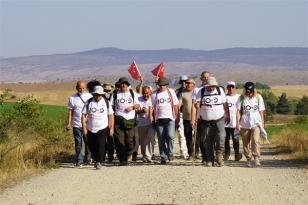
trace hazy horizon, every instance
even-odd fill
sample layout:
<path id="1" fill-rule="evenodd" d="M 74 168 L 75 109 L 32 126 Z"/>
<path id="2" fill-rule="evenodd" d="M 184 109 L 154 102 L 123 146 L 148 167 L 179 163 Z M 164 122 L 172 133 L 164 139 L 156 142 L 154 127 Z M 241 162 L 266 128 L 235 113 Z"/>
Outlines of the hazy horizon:
<path id="1" fill-rule="evenodd" d="M 0 0 L 0 56 L 5 58 L 37 55 L 66 54 L 108 47 L 113 47 L 128 50 L 155 50 L 181 48 L 196 50 L 212 50 L 238 47 L 257 48 L 280 47 L 308 47 L 308 1 L 256 1 L 246 2 L 234 0 L 226 1 L 127 1 L 49 1 L 45 0 L 39 1 L 16 1 Z"/>

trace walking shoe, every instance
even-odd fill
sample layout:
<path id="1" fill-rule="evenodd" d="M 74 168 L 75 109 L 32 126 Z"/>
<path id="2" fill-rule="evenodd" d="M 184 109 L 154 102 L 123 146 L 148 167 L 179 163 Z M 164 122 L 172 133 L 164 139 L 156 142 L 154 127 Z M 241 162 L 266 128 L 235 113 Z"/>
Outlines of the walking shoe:
<path id="1" fill-rule="evenodd" d="M 219 167 L 224 166 L 223 154 L 219 152 L 218 154 L 217 152 L 217 162 Z"/>
<path id="2" fill-rule="evenodd" d="M 206 162 L 206 167 L 212 167 L 214 163 L 212 162 Z"/>
<path id="3" fill-rule="evenodd" d="M 242 158 L 242 153 L 237 153 L 239 154 L 235 154 L 235 161 L 240 161 Z"/>
<path id="4" fill-rule="evenodd" d="M 151 159 L 147 158 L 146 157 L 146 162 L 149 163 L 153 163 L 153 161 Z"/>
<path id="5" fill-rule="evenodd" d="M 111 163 L 113 161 L 114 157 L 112 156 L 108 156 L 108 162 Z"/>
<path id="6" fill-rule="evenodd" d="M 137 160 L 137 155 L 133 154 L 132 159 L 132 161 L 136 162 Z"/>
<path id="7" fill-rule="evenodd" d="M 89 165 L 93 164 L 93 159 L 89 159 L 84 162 L 85 165 Z"/>
<path id="8" fill-rule="evenodd" d="M 225 161 L 228 161 L 230 157 L 230 154 L 225 154 Z"/>
<path id="9" fill-rule="evenodd" d="M 173 155 L 169 155 L 171 156 L 168 156 L 168 160 L 171 161 L 175 160 L 174 159 Z"/>
<path id="10" fill-rule="evenodd" d="M 153 154 L 151 158 L 151 160 L 155 160 L 155 155 Z"/>
<path id="11" fill-rule="evenodd" d="M 75 167 L 78 168 L 82 168 L 83 166 L 83 164 L 78 162 L 78 163 L 75 164 Z"/>
<path id="12" fill-rule="evenodd" d="M 99 169 L 103 168 L 102 167 L 101 163 L 98 162 L 94 164 L 95 169 L 99 170 Z"/>
<path id="13" fill-rule="evenodd" d="M 161 159 L 161 165 L 166 165 L 167 164 L 167 160 L 165 159 Z"/>
<path id="14" fill-rule="evenodd" d="M 142 160 L 142 162 L 146 163 L 147 161 L 146 157 L 143 157 Z"/>
<path id="15" fill-rule="evenodd" d="M 254 161 L 255 166 L 257 167 L 261 166 L 261 165 L 260 161 L 257 157 Z"/>
<path id="16" fill-rule="evenodd" d="M 248 160 L 247 163 L 247 167 L 250 167 L 251 169 L 252 165 L 251 160 Z"/>

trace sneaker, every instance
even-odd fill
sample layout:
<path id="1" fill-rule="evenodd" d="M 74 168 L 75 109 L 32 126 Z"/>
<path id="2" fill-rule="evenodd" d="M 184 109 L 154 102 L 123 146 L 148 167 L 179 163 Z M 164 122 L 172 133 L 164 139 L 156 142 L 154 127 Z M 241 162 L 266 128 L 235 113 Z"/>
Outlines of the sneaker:
<path id="1" fill-rule="evenodd" d="M 85 165 L 89 165 L 93 164 L 93 159 L 89 159 L 84 162 Z"/>
<path id="2" fill-rule="evenodd" d="M 168 160 L 171 161 L 175 160 L 174 159 L 173 155 L 169 155 L 171 156 L 168 156 Z"/>
<path id="3" fill-rule="evenodd" d="M 148 158 L 146 158 L 146 162 L 149 163 L 153 163 L 153 160 L 152 160 Z"/>
<path id="4" fill-rule="evenodd" d="M 146 163 L 147 161 L 147 160 L 144 156 L 142 159 L 142 162 Z"/>
<path id="5" fill-rule="evenodd" d="M 98 162 L 94 164 L 95 169 L 99 170 L 99 169 L 103 168 L 102 167 L 101 163 Z"/>
<path id="6" fill-rule="evenodd" d="M 235 161 L 240 161 L 242 158 L 242 153 L 239 153 L 235 155 Z"/>
<path id="7" fill-rule="evenodd" d="M 230 154 L 225 154 L 225 161 L 228 161 L 230 157 Z"/>
<path id="8" fill-rule="evenodd" d="M 252 165 L 251 160 L 248 160 L 246 165 L 248 166 L 246 167 L 252 167 Z"/>
<path id="9" fill-rule="evenodd" d="M 83 164 L 78 162 L 78 163 L 75 164 L 75 167 L 80 168 L 84 167 L 83 166 Z"/>
<path id="10" fill-rule="evenodd" d="M 257 157 L 254 161 L 255 166 L 257 167 L 261 166 L 261 165 L 260 161 Z"/>

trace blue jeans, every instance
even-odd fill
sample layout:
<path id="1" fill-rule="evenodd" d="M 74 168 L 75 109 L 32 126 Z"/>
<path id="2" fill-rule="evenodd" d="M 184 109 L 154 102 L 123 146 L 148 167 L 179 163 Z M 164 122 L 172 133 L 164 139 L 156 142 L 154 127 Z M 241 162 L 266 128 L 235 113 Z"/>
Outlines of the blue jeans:
<path id="1" fill-rule="evenodd" d="M 87 140 L 86 136 L 83 135 L 82 130 L 82 129 L 77 127 L 73 127 L 73 132 L 75 144 L 75 148 L 76 158 L 77 163 L 83 163 L 82 146 L 82 141 L 84 141 L 85 145 L 85 157 L 88 162 L 91 158 L 91 153 L 89 149 Z"/>
<path id="2" fill-rule="evenodd" d="M 170 119 L 158 119 L 156 122 L 156 128 L 158 137 L 159 147 L 160 156 L 162 160 L 168 160 L 166 159 L 173 156 L 174 134 L 175 136 L 175 121 L 173 121 Z"/>

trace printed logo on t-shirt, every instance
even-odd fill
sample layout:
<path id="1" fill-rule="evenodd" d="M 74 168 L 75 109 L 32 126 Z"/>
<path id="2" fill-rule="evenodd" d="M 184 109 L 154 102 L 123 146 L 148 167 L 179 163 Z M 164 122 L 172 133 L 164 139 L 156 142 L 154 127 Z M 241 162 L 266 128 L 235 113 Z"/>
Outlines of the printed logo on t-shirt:
<path id="1" fill-rule="evenodd" d="M 129 104 L 133 103 L 133 101 L 132 97 L 130 97 L 126 99 L 125 98 L 121 98 L 117 99 L 117 103 L 119 104 L 123 104 L 128 103 Z"/>
<path id="2" fill-rule="evenodd" d="M 157 99 L 157 104 L 167 104 L 171 102 L 170 98 L 159 98 L 161 99 Z"/>
<path id="3" fill-rule="evenodd" d="M 243 105 L 243 110 L 246 111 L 257 111 L 258 109 L 258 105 L 250 106 L 252 105 Z"/>
<path id="4" fill-rule="evenodd" d="M 93 107 L 91 109 L 90 107 L 90 112 L 93 113 L 104 113 L 104 108 L 98 108 L 100 109 Z"/>
<path id="5" fill-rule="evenodd" d="M 230 108 L 235 106 L 235 104 L 233 103 L 228 103 L 228 107 Z"/>

